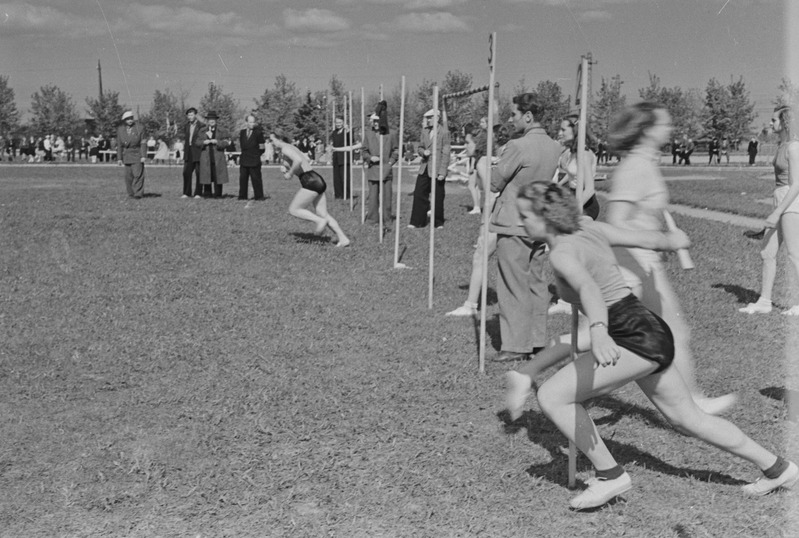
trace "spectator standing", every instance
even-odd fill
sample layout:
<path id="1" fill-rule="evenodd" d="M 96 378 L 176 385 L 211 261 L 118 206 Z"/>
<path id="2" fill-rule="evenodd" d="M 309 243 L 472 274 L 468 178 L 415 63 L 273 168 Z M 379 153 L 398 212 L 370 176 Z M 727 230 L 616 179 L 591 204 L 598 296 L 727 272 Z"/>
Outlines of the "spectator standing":
<path id="1" fill-rule="evenodd" d="M 124 177 L 127 193 L 129 197 L 136 199 L 142 198 L 144 191 L 145 171 L 144 166 L 147 148 L 143 129 L 140 125 L 135 123 L 133 111 L 125 111 L 122 116 L 123 125 L 119 126 L 117 130 L 117 161 L 119 166 L 124 166 L 125 170 Z"/>
<path id="2" fill-rule="evenodd" d="M 68 135 L 65 144 L 66 158 L 67 162 L 75 162 L 75 141 L 71 135 Z"/>
<path id="3" fill-rule="evenodd" d="M 206 115 L 207 124 L 204 131 L 199 133 L 193 147 L 200 150 L 199 163 L 199 178 L 205 194 L 211 194 L 211 186 L 213 186 L 213 196 L 220 199 L 223 195 L 223 187 L 228 181 L 227 161 L 224 150 L 230 145 L 230 138 L 217 126 L 218 114 L 214 111 L 209 111 Z"/>
<path id="4" fill-rule="evenodd" d="M 366 222 L 373 224 L 379 224 L 380 215 L 379 194 L 380 182 L 383 181 L 383 205 L 382 209 L 384 226 L 388 226 L 392 219 L 391 213 L 392 201 L 393 166 L 399 158 L 398 147 L 398 141 L 395 133 L 380 134 L 380 118 L 378 114 L 370 115 L 371 129 L 367 131 L 361 150 L 363 157 L 363 165 L 366 169 L 366 177 L 368 184 L 367 207 Z M 383 141 L 383 154 L 380 153 L 380 141 L 381 137 Z M 381 161 L 383 165 L 383 178 L 380 178 Z"/>
<path id="5" fill-rule="evenodd" d="M 249 183 L 252 182 L 254 199 L 260 201 L 265 199 L 263 188 L 261 165 L 261 157 L 265 149 L 265 138 L 262 128 L 257 125 L 255 116 L 251 114 L 246 117 L 246 128 L 240 131 L 239 144 L 241 151 L 239 162 L 239 200 L 248 200 Z"/>
<path id="6" fill-rule="evenodd" d="M 759 146 L 758 140 L 754 137 L 752 137 L 748 145 L 747 152 L 749 156 L 749 165 L 751 166 L 755 164 L 756 157 L 758 153 L 758 144 Z"/>
<path id="7" fill-rule="evenodd" d="M 436 180 L 435 215 L 435 228 L 442 228 L 444 224 L 444 214 L 445 180 L 447 175 L 450 158 L 451 149 L 449 132 L 441 126 L 435 110 L 431 109 L 424 114 L 424 127 L 420 137 L 420 143 L 417 151 L 422 161 L 418 173 L 414 190 L 412 210 L 409 224 L 409 228 L 421 228 L 427 225 L 431 202 L 432 181 Z M 434 139 L 436 144 L 436 170 L 431 170 L 433 143 Z"/>
<path id="8" fill-rule="evenodd" d="M 183 189 L 183 193 L 182 198 L 188 198 L 192 196 L 192 174 L 196 177 L 194 194 L 194 198 L 199 198 L 204 194 L 204 189 L 200 182 L 199 165 L 201 149 L 201 136 L 204 136 L 205 125 L 197 119 L 197 108 L 191 107 L 186 110 L 187 122 L 183 128 L 184 144 Z"/>
<path id="9" fill-rule="evenodd" d="M 350 196 L 349 192 L 350 186 L 349 178 L 351 173 L 346 152 L 334 151 L 332 155 L 334 199 L 348 199 Z M 342 117 L 337 117 L 334 121 L 334 129 L 331 136 L 333 148 L 340 148 L 352 145 L 352 135 L 350 130 L 346 128 Z"/>
<path id="10" fill-rule="evenodd" d="M 729 158 L 730 144 L 729 140 L 727 136 L 723 136 L 719 147 L 720 149 L 720 156 L 725 156 L 726 164 L 730 162 Z M 720 157 L 719 158 L 719 165 L 720 163 Z"/>
<path id="11" fill-rule="evenodd" d="M 156 164 L 167 164 L 169 160 L 169 149 L 166 143 L 160 136 L 157 141 L 157 149 L 153 159 Z"/>

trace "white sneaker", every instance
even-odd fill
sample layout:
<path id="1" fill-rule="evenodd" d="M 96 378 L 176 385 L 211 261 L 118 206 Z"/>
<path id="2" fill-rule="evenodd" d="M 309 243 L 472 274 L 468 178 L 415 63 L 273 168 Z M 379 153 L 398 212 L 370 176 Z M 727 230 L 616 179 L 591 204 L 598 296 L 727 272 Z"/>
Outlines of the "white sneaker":
<path id="1" fill-rule="evenodd" d="M 705 396 L 694 396 L 694 401 L 699 408 L 705 413 L 711 415 L 718 416 L 722 414 L 737 403 L 738 399 L 738 395 L 734 393 L 730 393 L 713 399 Z"/>
<path id="2" fill-rule="evenodd" d="M 755 303 L 750 303 L 745 307 L 739 308 L 738 312 L 749 314 L 766 314 L 771 312 L 772 308 L 772 303 L 764 303 L 759 300 Z"/>
<path id="3" fill-rule="evenodd" d="M 481 209 L 478 207 L 474 207 L 473 209 L 468 212 L 468 214 L 481 214 Z"/>
<path id="4" fill-rule="evenodd" d="M 799 467 L 791 461 L 788 468 L 778 477 L 774 479 L 769 479 L 763 476 L 753 483 L 748 484 L 742 487 L 744 494 L 752 496 L 764 496 L 780 488 L 789 489 L 799 480 Z"/>
<path id="5" fill-rule="evenodd" d="M 531 377 L 512 370 L 505 373 L 507 388 L 505 398 L 506 407 L 512 420 L 516 420 L 521 416 L 523 407 L 527 399 L 531 392 L 532 382 Z"/>
<path id="6" fill-rule="evenodd" d="M 795 305 L 789 309 L 782 312 L 783 315 L 792 316 L 799 316 L 799 305 Z"/>
<path id="7" fill-rule="evenodd" d="M 580 494 L 570 500 L 570 505 L 573 509 L 580 510 L 595 508 L 604 505 L 617 496 L 630 490 L 632 485 L 630 476 L 626 472 L 618 478 L 611 480 L 605 480 L 593 478 L 588 481 L 588 488 Z"/>
<path id="8" fill-rule="evenodd" d="M 466 303 L 461 306 L 457 308 L 452 311 L 446 313 L 445 316 L 462 317 L 472 316 L 476 316 L 478 312 L 476 307 Z"/>
<path id="9" fill-rule="evenodd" d="M 572 314 L 572 305 L 566 302 L 559 298 L 558 302 L 549 307 L 548 312 L 549 315 L 560 314 Z"/>
<path id="10" fill-rule="evenodd" d="M 189 197 L 189 196 L 184 194 L 184 195 L 181 196 L 182 199 L 188 199 Z"/>

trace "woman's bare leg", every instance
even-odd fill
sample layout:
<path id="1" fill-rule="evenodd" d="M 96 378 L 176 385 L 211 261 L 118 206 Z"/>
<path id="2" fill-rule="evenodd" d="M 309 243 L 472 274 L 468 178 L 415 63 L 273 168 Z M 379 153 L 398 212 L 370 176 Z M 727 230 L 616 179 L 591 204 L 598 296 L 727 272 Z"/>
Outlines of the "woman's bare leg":
<path id="1" fill-rule="evenodd" d="M 327 212 L 326 195 L 323 193 L 318 195 L 314 202 L 314 206 L 317 214 L 325 220 L 327 226 L 336 234 L 338 240 L 337 247 L 344 247 L 349 245 L 350 241 L 341 228 L 337 221 Z"/>

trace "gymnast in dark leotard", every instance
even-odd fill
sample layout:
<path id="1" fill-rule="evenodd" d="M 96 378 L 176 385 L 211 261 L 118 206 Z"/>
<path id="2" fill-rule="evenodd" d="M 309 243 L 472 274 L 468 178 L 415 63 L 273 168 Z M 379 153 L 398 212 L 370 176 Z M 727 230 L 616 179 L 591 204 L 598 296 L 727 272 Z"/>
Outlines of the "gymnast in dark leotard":
<path id="1" fill-rule="evenodd" d="M 316 234 L 322 234 L 326 228 L 330 228 L 338 238 L 337 247 L 345 247 L 350 245 L 350 240 L 344 233 L 336 220 L 327 212 L 325 191 L 326 187 L 325 181 L 318 173 L 313 170 L 308 156 L 290 143 L 288 137 L 276 131 L 269 136 L 275 147 L 279 149 L 284 160 L 286 170 L 283 177 L 290 180 L 294 174 L 298 176 L 302 188 L 296 194 L 289 207 L 289 213 L 293 216 L 316 223 Z"/>

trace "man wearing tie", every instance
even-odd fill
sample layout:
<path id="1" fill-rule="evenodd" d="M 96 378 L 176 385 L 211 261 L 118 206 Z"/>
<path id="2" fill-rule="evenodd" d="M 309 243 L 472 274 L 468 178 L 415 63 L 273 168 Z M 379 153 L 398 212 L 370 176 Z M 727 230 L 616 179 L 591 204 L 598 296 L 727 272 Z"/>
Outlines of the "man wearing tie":
<path id="1" fill-rule="evenodd" d="M 145 176 L 144 165 L 147 148 L 143 128 L 134 122 L 134 115 L 132 111 L 125 111 L 122 116 L 123 125 L 119 126 L 117 132 L 117 157 L 118 165 L 126 167 L 124 178 L 128 196 L 137 199 L 142 198 L 144 191 L 144 184 Z"/>
<path id="2" fill-rule="evenodd" d="M 186 114 L 188 121 L 183 129 L 184 149 L 183 184 L 183 193 L 182 198 L 191 198 L 192 194 L 192 174 L 196 177 L 194 196 L 196 198 L 200 198 L 202 193 L 200 184 L 199 171 L 199 167 L 200 151 L 194 145 L 198 136 L 203 130 L 205 126 L 197 119 L 197 109 L 193 107 L 186 110 Z"/>
<path id="3" fill-rule="evenodd" d="M 261 169 L 261 156 L 265 150 L 265 138 L 262 129 L 256 125 L 256 117 L 251 114 L 246 117 L 247 128 L 240 131 L 240 148 L 241 152 L 239 160 L 240 170 L 239 177 L 240 181 L 239 200 L 248 200 L 249 181 L 252 181 L 254 196 L 255 200 L 265 200 L 264 196 Z"/>

